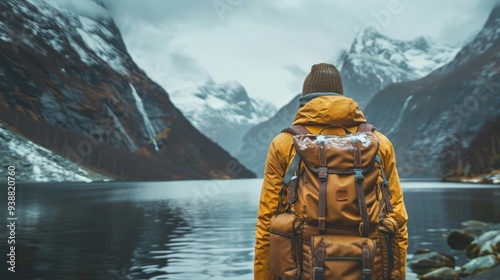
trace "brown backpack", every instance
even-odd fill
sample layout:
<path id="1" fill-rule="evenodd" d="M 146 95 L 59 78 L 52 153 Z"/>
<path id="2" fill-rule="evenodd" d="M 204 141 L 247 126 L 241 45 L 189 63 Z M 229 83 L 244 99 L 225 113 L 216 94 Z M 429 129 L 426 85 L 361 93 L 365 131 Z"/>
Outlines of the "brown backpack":
<path id="1" fill-rule="evenodd" d="M 356 133 L 352 134 L 345 127 L 346 135 L 313 135 L 302 126 L 294 126 L 283 130 L 293 134 L 293 141 L 296 154 L 289 166 L 284 178 L 280 197 L 287 195 L 286 202 L 281 198 L 270 225 L 270 267 L 279 278 L 287 279 L 402 279 L 397 236 L 398 232 L 397 222 L 388 215 L 392 210 L 388 185 L 378 151 L 379 145 L 372 125 L 360 124 Z"/>

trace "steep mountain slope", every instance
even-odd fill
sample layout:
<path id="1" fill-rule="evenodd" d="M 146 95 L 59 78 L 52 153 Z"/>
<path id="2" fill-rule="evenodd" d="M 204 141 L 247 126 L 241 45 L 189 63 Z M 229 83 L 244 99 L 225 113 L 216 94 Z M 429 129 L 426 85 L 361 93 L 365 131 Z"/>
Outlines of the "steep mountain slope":
<path id="1" fill-rule="evenodd" d="M 241 147 L 243 137 L 248 130 L 255 125 L 264 121 L 276 113 L 276 108 L 270 103 L 255 100 L 250 98 L 242 85 L 233 81 L 220 84 L 216 84 L 210 79 L 205 85 L 181 91 L 175 91 L 170 94 L 172 101 L 176 107 L 180 109 L 184 115 L 196 128 L 233 155 L 237 154 Z"/>
<path id="2" fill-rule="evenodd" d="M 498 129 L 493 129 L 500 116 L 500 74 L 500 6 L 497 6 L 491 13 L 482 30 L 459 52 L 454 60 L 424 78 L 416 81 L 390 85 L 375 96 L 367 107 L 365 112 L 370 122 L 375 123 L 380 131 L 384 132 L 392 141 L 396 149 L 401 175 L 406 177 L 415 176 L 441 177 L 456 172 L 467 170 L 471 172 L 484 172 L 491 164 L 492 158 L 500 147 Z"/>
<path id="3" fill-rule="evenodd" d="M 6 171 L 9 166 L 15 167 L 16 181 L 41 182 L 81 181 L 88 182 L 96 180 L 107 180 L 110 179 L 85 169 L 76 164 L 26 139 L 20 135 L 8 129 L 0 123 L 0 157 L 2 160 L 2 169 Z"/>
<path id="4" fill-rule="evenodd" d="M 357 36 L 350 50 L 340 54 L 338 66 L 341 70 L 345 95 L 353 98 L 363 107 L 376 92 L 391 83 L 420 78 L 451 60 L 459 49 L 440 44 L 430 39 L 420 38 L 407 42 L 392 39 L 378 33 L 372 28 L 367 28 Z M 262 174 L 268 147 L 275 135 L 292 123 L 298 107 L 298 95 L 291 102 L 284 107 L 271 119 L 252 128 L 244 137 L 242 149 L 236 156 L 241 162 L 259 176 Z"/>
<path id="5" fill-rule="evenodd" d="M 360 108 L 364 108 L 376 92 L 384 88 L 389 84 L 414 80 L 425 76 L 434 70 L 450 62 L 460 49 L 460 47 L 453 47 L 438 43 L 430 38 L 419 37 L 410 41 L 402 41 L 389 38 L 379 33 L 373 27 L 369 27 L 359 33 L 349 51 L 342 53 L 339 59 L 344 86 L 344 91 L 348 96 L 353 98 L 360 104 Z"/>
<path id="6" fill-rule="evenodd" d="M 243 165 L 248 167 L 258 176 L 262 176 L 264 169 L 266 159 L 267 151 L 272 140 L 281 130 L 291 125 L 298 109 L 300 93 L 294 97 L 291 101 L 277 112 L 272 118 L 253 127 L 247 132 L 243 139 L 243 143 L 237 157 Z"/>
<path id="7" fill-rule="evenodd" d="M 0 93 L 0 120 L 34 142 L 78 163 L 115 178 L 152 180 L 157 179 L 215 178 L 253 177 L 254 176 L 226 152 L 195 129 L 171 103 L 165 91 L 146 76 L 134 63 L 127 52 L 119 31 L 103 5 L 98 1 L 55 1 L 30 0 L 26 1 L 0 1 Z"/>

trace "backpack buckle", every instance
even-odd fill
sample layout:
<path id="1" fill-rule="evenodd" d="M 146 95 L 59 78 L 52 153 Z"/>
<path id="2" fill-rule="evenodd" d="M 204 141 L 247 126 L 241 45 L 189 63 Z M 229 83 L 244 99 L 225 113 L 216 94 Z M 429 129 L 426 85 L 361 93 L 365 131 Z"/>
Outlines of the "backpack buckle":
<path id="1" fill-rule="evenodd" d="M 354 176 L 355 174 L 356 181 L 360 182 L 364 181 L 363 169 L 362 171 L 362 169 L 355 168 L 357 169 L 354 169 Z"/>
<path id="2" fill-rule="evenodd" d="M 326 167 L 319 167 L 318 179 L 321 181 L 325 181 L 327 179 L 328 173 L 328 168 Z"/>
<path id="3" fill-rule="evenodd" d="M 372 273 L 371 269 L 363 269 L 362 274 L 363 274 L 362 279 L 365 280 L 371 279 L 371 271 Z"/>
<path id="4" fill-rule="evenodd" d="M 321 267 L 314 267 L 313 270 L 313 274 L 314 280 L 322 280 L 324 279 L 323 268 Z"/>

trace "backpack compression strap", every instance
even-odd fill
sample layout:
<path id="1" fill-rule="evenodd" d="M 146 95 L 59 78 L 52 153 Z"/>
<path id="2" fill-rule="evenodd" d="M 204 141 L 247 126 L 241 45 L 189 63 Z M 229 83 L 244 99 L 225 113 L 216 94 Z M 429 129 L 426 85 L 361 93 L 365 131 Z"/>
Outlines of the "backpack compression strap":
<path id="1" fill-rule="evenodd" d="M 359 142 L 355 137 L 353 140 L 354 154 L 354 170 L 356 189 L 358 204 L 362 220 L 360 228 L 363 237 L 368 237 L 370 231 L 369 228 L 369 220 L 367 208 L 367 205 L 363 188 L 364 176 L 364 172 L 361 166 L 361 156 Z"/>
<path id="2" fill-rule="evenodd" d="M 354 169 L 356 184 L 356 189 L 358 201 L 358 206 L 360 210 L 362 221 L 361 227 L 362 235 L 363 236 L 367 237 L 369 233 L 369 221 L 368 217 L 367 208 L 363 187 L 364 176 L 363 171 L 360 167 L 360 160 L 361 154 L 360 156 L 359 141 L 354 141 L 355 160 L 354 163 L 355 168 Z M 371 132 L 375 131 L 375 127 L 373 125 L 366 123 L 362 123 L 358 125 L 357 132 Z"/>

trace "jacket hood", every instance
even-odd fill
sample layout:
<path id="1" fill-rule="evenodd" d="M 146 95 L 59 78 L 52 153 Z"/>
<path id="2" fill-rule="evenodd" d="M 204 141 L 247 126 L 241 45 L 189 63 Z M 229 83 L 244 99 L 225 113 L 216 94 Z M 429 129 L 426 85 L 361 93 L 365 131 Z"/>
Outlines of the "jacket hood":
<path id="1" fill-rule="evenodd" d="M 367 121 L 363 113 L 359 110 L 358 105 L 353 99 L 343 96 L 320 96 L 311 100 L 299 109 L 293 123 L 294 125 L 317 124 L 342 125 L 347 127 L 356 125 Z"/>

